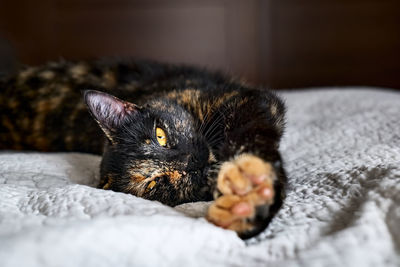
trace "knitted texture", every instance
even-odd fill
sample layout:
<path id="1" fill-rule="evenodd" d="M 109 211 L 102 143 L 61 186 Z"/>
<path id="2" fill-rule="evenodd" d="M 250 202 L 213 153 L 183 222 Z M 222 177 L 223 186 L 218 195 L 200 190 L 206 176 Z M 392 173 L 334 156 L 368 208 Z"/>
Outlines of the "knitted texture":
<path id="1" fill-rule="evenodd" d="M 0 266 L 231 266 L 400 266 L 400 94 L 375 88 L 332 89 L 297 91 L 281 93 L 288 107 L 287 131 L 282 142 L 281 149 L 289 179 L 287 197 L 282 208 L 266 230 L 257 237 L 243 243 L 233 232 L 219 228 L 209 223 L 203 217 L 209 203 L 186 204 L 173 208 L 125 194 L 93 188 L 98 180 L 98 167 L 101 157 L 75 153 L 28 153 L 2 152 L 0 156 Z"/>

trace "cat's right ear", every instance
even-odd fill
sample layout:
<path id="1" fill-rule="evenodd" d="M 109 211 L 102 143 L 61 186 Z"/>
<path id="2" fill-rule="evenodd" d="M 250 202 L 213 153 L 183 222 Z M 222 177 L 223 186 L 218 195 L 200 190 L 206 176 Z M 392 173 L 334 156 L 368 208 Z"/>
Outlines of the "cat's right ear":
<path id="1" fill-rule="evenodd" d="M 85 102 L 92 116 L 96 121 L 107 137 L 111 142 L 111 143 L 115 143 L 113 139 L 113 133 L 126 122 L 128 121 L 129 117 L 138 112 L 138 106 L 130 102 L 124 101 L 106 93 L 94 90 L 84 90 L 83 93 Z"/>

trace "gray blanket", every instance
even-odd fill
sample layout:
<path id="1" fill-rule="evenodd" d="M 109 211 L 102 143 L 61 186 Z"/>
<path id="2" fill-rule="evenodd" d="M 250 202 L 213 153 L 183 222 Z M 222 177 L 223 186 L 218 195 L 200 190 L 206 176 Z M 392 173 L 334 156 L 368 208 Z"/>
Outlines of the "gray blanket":
<path id="1" fill-rule="evenodd" d="M 400 94 L 371 88 L 334 88 L 330 90 L 314 90 L 282 93 L 288 107 L 287 131 L 282 143 L 281 149 L 289 178 L 288 194 L 283 207 L 267 229 L 257 237 L 243 243 L 233 232 L 213 226 L 203 218 L 208 203 L 185 204 L 174 208 L 132 196 L 93 188 L 98 179 L 99 156 L 71 153 L 58 153 L 54 154 L 1 152 L 0 157 L 0 266 L 251 266 L 400 266 Z"/>

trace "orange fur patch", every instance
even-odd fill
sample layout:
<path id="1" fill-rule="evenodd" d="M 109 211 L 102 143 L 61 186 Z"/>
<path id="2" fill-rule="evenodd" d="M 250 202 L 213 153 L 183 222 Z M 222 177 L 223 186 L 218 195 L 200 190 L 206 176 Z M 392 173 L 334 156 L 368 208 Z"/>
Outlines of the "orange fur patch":
<path id="1" fill-rule="evenodd" d="M 181 175 L 178 171 L 170 171 L 172 172 L 167 172 L 165 173 L 169 178 L 171 182 L 173 182 L 181 178 L 182 177 L 182 173 Z"/>

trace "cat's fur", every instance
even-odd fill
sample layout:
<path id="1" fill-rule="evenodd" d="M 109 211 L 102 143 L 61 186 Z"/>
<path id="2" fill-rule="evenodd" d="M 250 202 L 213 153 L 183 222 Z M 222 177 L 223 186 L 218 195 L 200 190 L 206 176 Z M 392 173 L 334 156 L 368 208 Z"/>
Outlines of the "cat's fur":
<path id="1" fill-rule="evenodd" d="M 251 227 L 232 228 L 244 236 L 252 235 L 262 230 L 282 203 L 285 180 L 285 176 L 278 148 L 284 128 L 284 105 L 276 95 L 268 90 L 253 88 L 219 74 L 185 66 L 166 65 L 147 61 L 111 61 L 72 62 L 60 61 L 37 67 L 27 67 L 16 74 L 3 79 L 0 83 L 0 149 L 52 151 L 76 151 L 103 154 L 101 166 L 101 188 L 124 192 L 172 205 L 195 201 L 212 200 L 215 192 L 224 194 L 224 182 L 229 187 L 225 194 L 248 195 L 249 190 L 261 190 L 259 182 L 247 184 L 246 193 L 239 193 L 240 181 L 245 181 L 255 167 L 247 167 L 239 162 L 254 162 L 253 158 L 261 159 L 262 167 L 272 165 L 271 171 L 258 172 L 255 177 L 277 176 L 262 188 L 270 186 L 274 194 L 274 198 L 252 204 L 258 209 L 242 220 L 247 225 L 252 222 Z M 224 168 L 227 174 L 221 176 L 221 166 L 232 161 L 242 175 L 234 181 L 228 167 Z M 155 132 L 156 127 L 162 128 L 167 134 L 167 143 L 165 147 L 157 143 Z M 210 215 L 210 220 L 218 224 L 219 217 L 218 212 Z M 151 180 L 157 183 L 149 187 Z M 84 92 L 83 102 L 82 90 L 92 89 Z M 244 161 L 239 158 L 244 155 Z"/>

